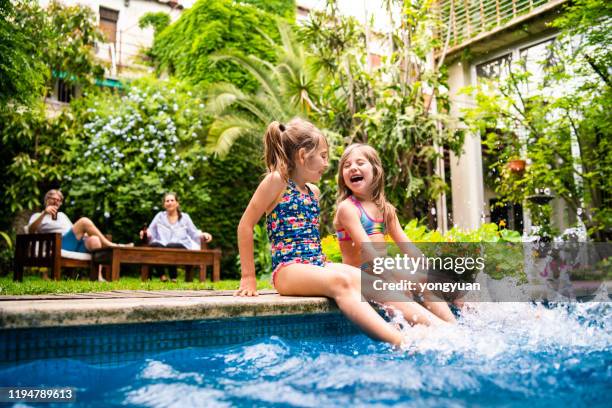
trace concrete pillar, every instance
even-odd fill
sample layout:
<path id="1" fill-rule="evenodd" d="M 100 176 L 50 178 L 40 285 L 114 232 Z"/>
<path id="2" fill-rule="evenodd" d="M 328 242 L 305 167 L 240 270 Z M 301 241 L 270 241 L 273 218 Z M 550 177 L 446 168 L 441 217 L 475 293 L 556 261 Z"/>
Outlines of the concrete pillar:
<path id="1" fill-rule="evenodd" d="M 482 224 L 484 215 L 484 189 L 482 163 L 481 139 L 479 134 L 466 134 L 462 155 L 457 156 L 451 152 L 450 161 L 452 196 L 452 224 L 462 229 L 476 229 Z M 462 109 L 473 106 L 474 102 L 469 95 L 458 95 L 459 90 L 466 86 L 472 85 L 470 65 L 455 61 L 449 68 L 449 89 L 451 100 L 451 115 L 459 118 Z"/>

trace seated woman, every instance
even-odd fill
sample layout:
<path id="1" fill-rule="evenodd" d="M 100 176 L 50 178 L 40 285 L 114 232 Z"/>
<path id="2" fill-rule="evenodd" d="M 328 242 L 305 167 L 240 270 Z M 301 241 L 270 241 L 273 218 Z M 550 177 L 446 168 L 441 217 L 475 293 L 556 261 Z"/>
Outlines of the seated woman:
<path id="1" fill-rule="evenodd" d="M 43 211 L 32 215 L 28 223 L 28 233 L 62 233 L 62 249 L 75 252 L 87 253 L 102 247 L 107 247 L 120 245 L 112 242 L 105 237 L 90 219 L 84 217 L 79 219 L 73 224 L 65 213 L 59 211 L 64 199 L 62 192 L 56 189 L 52 189 L 45 194 L 43 206 Z M 101 275 L 101 271 L 99 269 L 99 280 L 104 281 Z"/>
<path id="2" fill-rule="evenodd" d="M 140 238 L 142 239 L 146 236 L 149 245 L 153 247 L 178 248 L 197 250 L 201 249 L 201 244 L 212 241 L 212 235 L 205 232 L 201 232 L 196 228 L 189 215 L 180 211 L 178 198 L 176 193 L 172 192 L 167 192 L 163 198 L 163 205 L 165 210 L 158 213 L 146 230 L 140 230 Z M 169 266 L 169 273 L 171 281 L 176 283 L 177 271 L 176 266 Z M 167 281 L 168 280 L 165 274 L 161 274 L 161 281 Z"/>

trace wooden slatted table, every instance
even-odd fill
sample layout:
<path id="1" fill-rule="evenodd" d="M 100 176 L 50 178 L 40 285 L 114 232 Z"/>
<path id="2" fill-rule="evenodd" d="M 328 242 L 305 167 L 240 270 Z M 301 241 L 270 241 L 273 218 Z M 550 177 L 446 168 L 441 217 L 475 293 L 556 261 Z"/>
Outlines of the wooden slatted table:
<path id="1" fill-rule="evenodd" d="M 204 281 L 206 276 L 206 266 L 212 266 L 212 280 L 216 281 L 220 280 L 220 270 L 221 250 L 217 249 L 191 250 L 181 249 L 148 247 L 145 246 L 141 247 L 111 247 L 99 249 L 92 252 L 92 260 L 94 268 L 97 264 L 110 265 L 111 269 L 111 281 L 119 280 L 120 274 L 120 264 L 141 264 L 141 280 L 146 281 L 149 277 L 149 267 L 153 265 L 174 265 L 186 267 L 186 281 L 193 281 L 193 266 L 201 266 L 200 271 L 200 281 Z"/>

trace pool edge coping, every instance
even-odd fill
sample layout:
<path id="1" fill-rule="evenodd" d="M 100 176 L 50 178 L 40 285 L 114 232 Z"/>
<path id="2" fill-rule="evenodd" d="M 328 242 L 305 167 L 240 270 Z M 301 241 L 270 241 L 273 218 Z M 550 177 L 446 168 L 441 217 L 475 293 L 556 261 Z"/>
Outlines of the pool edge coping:
<path id="1" fill-rule="evenodd" d="M 298 297 L 282 296 L 275 293 L 265 293 L 255 297 L 238 297 L 230 296 L 234 291 L 220 294 L 196 296 L 140 297 L 131 297 L 56 299 L 47 299 L 7 300 L 0 302 L 0 330 L 93 325 L 146 323 L 185 320 L 199 320 L 246 317 L 314 314 L 339 312 L 335 302 L 323 297 Z"/>

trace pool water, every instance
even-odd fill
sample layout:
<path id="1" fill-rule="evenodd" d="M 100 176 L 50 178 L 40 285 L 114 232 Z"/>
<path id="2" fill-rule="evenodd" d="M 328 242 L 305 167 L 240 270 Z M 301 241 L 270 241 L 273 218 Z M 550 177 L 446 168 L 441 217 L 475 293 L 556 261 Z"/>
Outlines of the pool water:
<path id="1" fill-rule="evenodd" d="M 101 364 L 85 358 L 48 358 L 5 364 L 0 369 L 0 386 L 15 385 L 25 386 L 52 385 L 77 387 L 77 406 L 189 407 L 272 406 L 436 406 L 610 406 L 609 392 L 612 388 L 612 304 L 605 302 L 591 302 L 542 306 L 526 303 L 477 304 L 471 309 L 464 311 L 458 326 L 427 329 L 406 328 L 406 336 L 416 340 L 406 350 L 396 350 L 349 331 L 317 339 L 295 335 L 287 336 L 267 335 L 240 344 L 182 348 L 143 354 L 142 358 Z M 65 407 L 70 405 L 63 403 L 44 405 Z"/>

